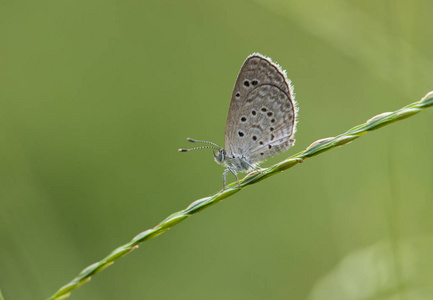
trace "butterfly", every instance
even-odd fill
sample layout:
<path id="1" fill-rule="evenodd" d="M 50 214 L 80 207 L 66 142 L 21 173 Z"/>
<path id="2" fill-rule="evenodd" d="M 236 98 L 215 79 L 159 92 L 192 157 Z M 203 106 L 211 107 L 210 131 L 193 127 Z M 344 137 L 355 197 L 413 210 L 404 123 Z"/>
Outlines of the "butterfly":
<path id="1" fill-rule="evenodd" d="M 298 115 L 298 109 L 294 97 L 293 87 L 285 72 L 269 58 L 257 53 L 255 53 L 247 57 L 240 70 L 233 91 L 228 112 L 225 130 L 225 150 L 212 142 L 187 138 L 188 142 L 201 143 L 206 143 L 210 145 L 188 149 L 179 149 L 178 152 L 184 152 L 209 148 L 214 150 L 214 158 L 217 163 L 226 167 L 223 176 L 223 192 L 226 186 L 226 174 L 232 173 L 241 187 L 236 172 L 247 172 L 255 170 L 260 171 L 259 164 L 268 158 L 285 151 L 294 145 L 295 141 L 294 137 Z"/>

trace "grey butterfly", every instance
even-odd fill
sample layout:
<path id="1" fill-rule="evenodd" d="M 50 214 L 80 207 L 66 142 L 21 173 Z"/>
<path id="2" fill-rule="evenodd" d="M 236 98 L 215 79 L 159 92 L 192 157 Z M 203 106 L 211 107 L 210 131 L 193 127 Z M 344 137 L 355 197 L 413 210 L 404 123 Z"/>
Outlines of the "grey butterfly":
<path id="1" fill-rule="evenodd" d="M 205 146 L 188 149 L 179 149 L 180 153 L 200 149 L 210 148 L 219 151 L 213 155 L 216 162 L 225 166 L 226 168 L 223 174 L 223 191 L 226 185 L 226 174 L 231 173 L 235 176 L 240 188 L 237 172 L 248 172 L 254 170 L 261 171 L 258 164 L 268 158 L 287 150 L 295 143 L 294 135 L 296 130 L 298 108 L 294 99 L 293 88 L 284 71 L 270 59 L 258 53 L 255 53 L 247 57 L 239 72 L 232 95 L 226 123 L 225 136 L 226 150 L 211 142 L 187 138 L 191 142 L 207 143 L 213 146 Z"/>

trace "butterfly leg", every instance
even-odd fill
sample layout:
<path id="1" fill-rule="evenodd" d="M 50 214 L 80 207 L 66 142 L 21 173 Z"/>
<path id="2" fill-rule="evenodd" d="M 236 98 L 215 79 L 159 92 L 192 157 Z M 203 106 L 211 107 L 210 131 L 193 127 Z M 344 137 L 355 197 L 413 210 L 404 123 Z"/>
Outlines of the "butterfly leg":
<path id="1" fill-rule="evenodd" d="M 249 166 L 250 167 L 256 171 L 261 172 L 259 173 L 263 174 L 263 172 L 261 168 L 259 167 L 254 166 L 250 164 L 246 161 L 245 161 Z"/>
<path id="2" fill-rule="evenodd" d="M 229 169 L 230 171 L 235 177 L 238 184 L 238 188 L 240 189 L 240 184 L 239 180 L 237 176 L 237 172 L 235 170 L 231 169 Z"/>
<path id="3" fill-rule="evenodd" d="M 231 172 L 236 178 L 238 185 L 239 189 L 240 187 L 240 183 L 235 170 L 228 168 L 223 172 L 223 190 L 221 191 L 224 191 L 226 186 L 226 175 Z"/>
<path id="4" fill-rule="evenodd" d="M 226 190 L 225 189 L 226 183 L 226 174 L 230 172 L 230 169 L 226 169 L 223 173 L 223 187 L 222 191 Z"/>

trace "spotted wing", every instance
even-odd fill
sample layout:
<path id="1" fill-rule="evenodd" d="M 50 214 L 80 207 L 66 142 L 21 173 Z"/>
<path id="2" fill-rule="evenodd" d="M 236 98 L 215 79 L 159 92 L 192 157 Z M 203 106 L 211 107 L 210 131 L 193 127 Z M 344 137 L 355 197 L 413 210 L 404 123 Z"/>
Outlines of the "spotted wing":
<path id="1" fill-rule="evenodd" d="M 259 162 L 278 153 L 285 151 L 294 143 L 293 137 L 296 130 L 296 118 L 297 111 L 290 82 L 283 71 L 269 59 L 259 54 L 253 54 L 247 58 L 240 70 L 233 92 L 231 100 L 226 124 L 225 137 L 226 150 L 229 155 L 234 154 L 242 155 L 249 159 L 251 163 Z"/>

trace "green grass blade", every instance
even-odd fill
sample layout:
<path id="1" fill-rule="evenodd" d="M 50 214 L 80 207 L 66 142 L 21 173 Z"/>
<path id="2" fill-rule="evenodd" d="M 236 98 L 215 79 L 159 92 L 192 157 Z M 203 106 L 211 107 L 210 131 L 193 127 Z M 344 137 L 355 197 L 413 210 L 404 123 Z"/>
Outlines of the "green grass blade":
<path id="1" fill-rule="evenodd" d="M 424 109 L 433 106 L 433 90 L 419 101 L 408 105 L 396 111 L 384 113 L 371 118 L 364 123 L 354 127 L 346 132 L 335 137 L 322 139 L 313 143 L 306 149 L 268 168 L 262 170 L 262 173 L 254 172 L 247 175 L 240 181 L 240 188 L 238 188 L 237 181 L 226 187 L 226 191 L 221 191 L 212 196 L 197 200 L 190 204 L 186 209 L 173 213 L 153 228 L 145 231 L 134 237 L 130 242 L 123 245 L 114 250 L 106 257 L 82 270 L 78 276 L 58 290 L 50 299 L 55 300 L 64 299 L 68 297 L 72 291 L 88 281 L 92 276 L 108 267 L 123 256 L 138 248 L 138 244 L 149 240 L 159 235 L 198 212 L 209 207 L 238 192 L 249 185 L 254 184 L 271 176 L 275 175 L 296 165 L 306 159 L 351 142 L 369 132 L 390 124 L 412 116 L 420 112 Z M 3 299 L 0 293 L 0 300 Z"/>

